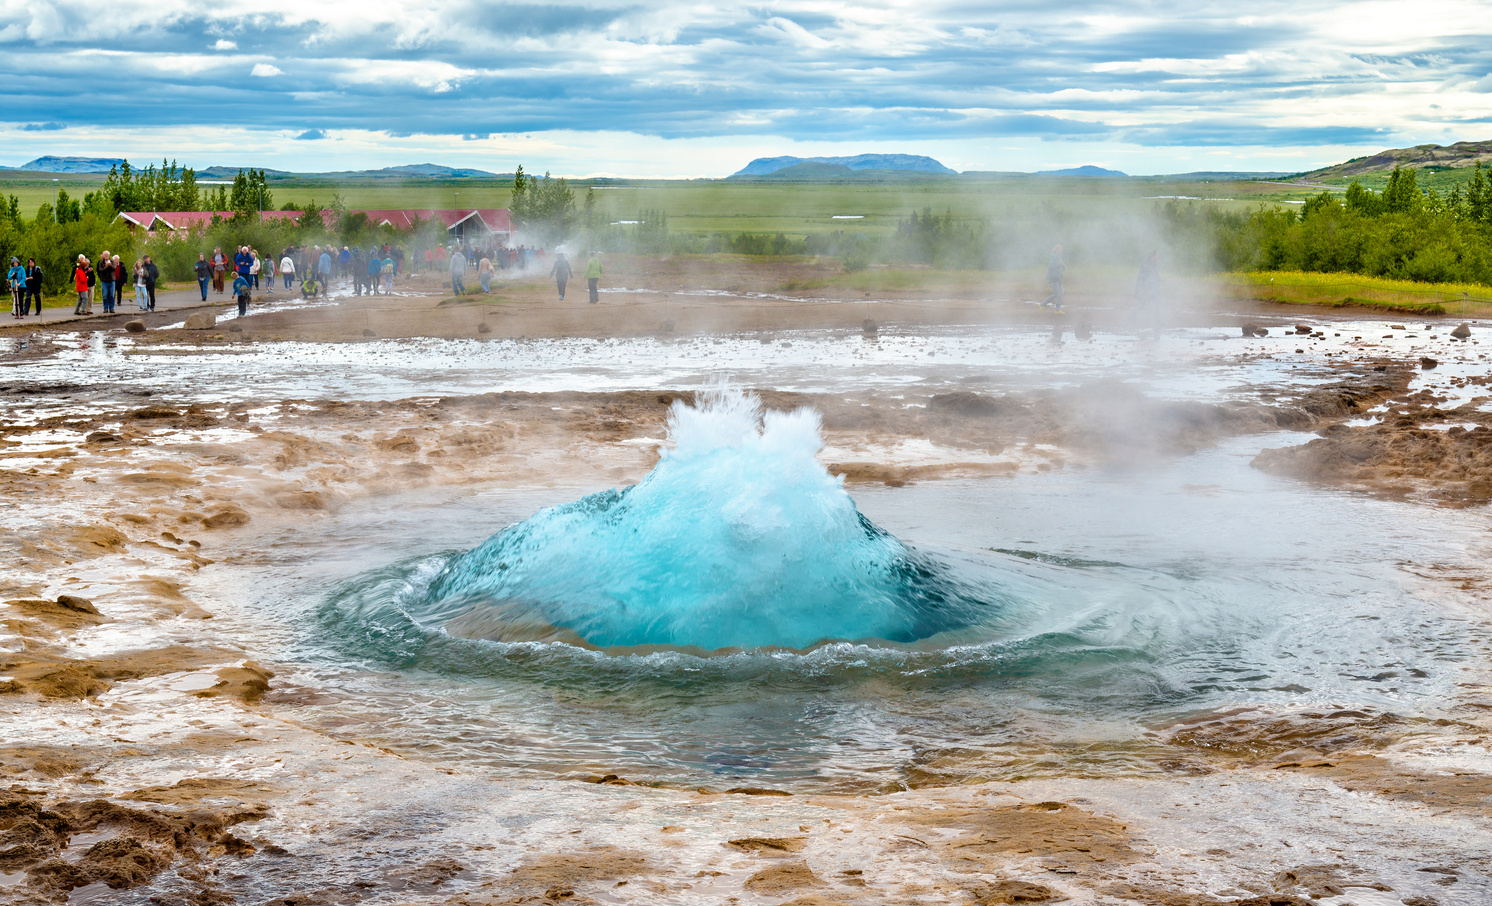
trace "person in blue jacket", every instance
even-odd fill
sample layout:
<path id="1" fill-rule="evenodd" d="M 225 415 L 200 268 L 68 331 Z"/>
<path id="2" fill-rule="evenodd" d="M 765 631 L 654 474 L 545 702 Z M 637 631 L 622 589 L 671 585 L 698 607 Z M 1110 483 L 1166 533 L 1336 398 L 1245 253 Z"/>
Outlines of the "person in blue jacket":
<path id="1" fill-rule="evenodd" d="M 12 295 L 13 305 L 13 317 L 20 318 L 24 317 L 22 306 L 25 295 L 26 274 L 25 270 L 21 265 L 18 257 L 13 256 L 10 260 L 10 267 L 6 275 L 6 281 Z"/>

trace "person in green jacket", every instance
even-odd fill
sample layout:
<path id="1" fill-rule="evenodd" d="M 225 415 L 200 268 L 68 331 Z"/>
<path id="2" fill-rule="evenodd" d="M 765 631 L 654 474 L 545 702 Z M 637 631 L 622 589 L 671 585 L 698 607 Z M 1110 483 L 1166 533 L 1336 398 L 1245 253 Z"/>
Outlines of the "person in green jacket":
<path id="1" fill-rule="evenodd" d="M 587 280 L 589 289 L 589 300 L 592 304 L 599 302 L 598 287 L 599 279 L 603 272 L 601 263 L 595 252 L 590 252 L 585 269 L 585 276 Z"/>

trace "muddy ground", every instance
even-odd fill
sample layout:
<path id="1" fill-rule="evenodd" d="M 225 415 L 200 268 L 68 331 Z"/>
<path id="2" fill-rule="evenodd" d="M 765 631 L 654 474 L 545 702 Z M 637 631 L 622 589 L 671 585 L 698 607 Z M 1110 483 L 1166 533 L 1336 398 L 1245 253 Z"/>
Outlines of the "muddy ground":
<path id="1" fill-rule="evenodd" d="M 1492 728 L 1492 689 L 1466 688 L 1456 719 L 1432 727 L 1385 712 L 1239 711 L 1157 728 L 1151 768 L 1131 778 L 1078 777 L 976 782 L 936 759 L 917 766 L 901 789 L 858 796 L 790 795 L 774 789 L 665 789 L 614 776 L 513 783 L 316 732 L 277 715 L 277 704 L 317 694 L 213 626 L 214 615 L 185 591 L 193 575 L 252 550 L 262 538 L 377 493 L 429 486 L 532 487 L 568 472 L 622 485 L 640 479 L 657 459 L 656 445 L 626 442 L 662 437 L 669 405 L 692 390 L 491 394 L 378 402 L 308 399 L 185 406 L 126 400 L 113 387 L 5 385 L 0 433 L 0 498 L 8 503 L 0 584 L 0 704 L 8 731 L 0 744 L 0 903 L 106 902 L 320 904 L 697 903 L 1144 903 L 1170 906 L 1473 903 L 1492 890 L 1492 780 L 1475 766 Z M 1367 349 L 1319 363 L 1323 381 L 1239 402 L 1157 401 L 1121 384 L 1025 393 L 797 394 L 757 388 L 768 407 L 818 409 L 834 473 L 883 485 L 1182 456 L 1237 435 L 1310 430 L 1318 439 L 1261 453 L 1254 465 L 1273 473 L 1458 507 L 1492 500 L 1492 414 L 1409 388 L 1422 363 Z M 784 275 L 743 271 L 708 279 L 681 266 L 654 274 L 657 293 L 614 294 L 589 307 L 580 282 L 561 306 L 544 280 L 502 288 L 503 301 L 451 302 L 441 292 L 258 315 L 227 331 L 163 330 L 159 315 L 142 341 L 222 346 L 289 339 L 359 343 L 364 337 L 628 335 L 861 325 L 969 324 L 1046 317 L 969 298 L 932 305 L 908 299 L 851 305 L 742 296 L 779 289 Z M 872 453 L 904 439 L 926 439 L 953 453 L 929 463 L 879 461 Z M 1390 872 L 1367 853 L 1398 837 L 1415 865 Z M 76 404 L 41 418 L 14 414 L 40 395 Z M 13 361 L 50 355 L 44 336 L 13 352 Z M 1068 323 L 1101 327 L 1109 315 L 1098 306 Z M 1275 310 L 1258 310 L 1276 332 L 1294 327 Z M 1402 757 L 1405 739 L 1419 740 L 1418 757 Z M 734 293 L 726 299 L 680 294 L 694 290 Z"/>

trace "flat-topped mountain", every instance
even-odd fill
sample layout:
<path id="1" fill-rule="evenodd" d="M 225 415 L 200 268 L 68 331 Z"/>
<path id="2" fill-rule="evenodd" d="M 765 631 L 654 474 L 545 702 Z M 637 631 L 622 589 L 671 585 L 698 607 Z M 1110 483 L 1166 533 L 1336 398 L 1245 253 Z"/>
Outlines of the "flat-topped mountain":
<path id="1" fill-rule="evenodd" d="M 758 176 L 771 175 L 788 168 L 808 164 L 838 165 L 850 171 L 877 170 L 901 171 L 955 175 L 956 172 L 930 157 L 906 154 L 873 154 L 869 153 L 847 157 L 817 157 L 805 158 L 789 156 L 755 159 L 731 177 Z"/>

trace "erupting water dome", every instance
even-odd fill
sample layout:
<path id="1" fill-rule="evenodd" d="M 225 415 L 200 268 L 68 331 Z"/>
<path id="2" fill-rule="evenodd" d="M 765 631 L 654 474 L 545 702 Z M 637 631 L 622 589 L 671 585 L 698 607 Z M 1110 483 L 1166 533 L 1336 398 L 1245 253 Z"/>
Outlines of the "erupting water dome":
<path id="1" fill-rule="evenodd" d="M 599 493 L 536 514 L 447 563 L 409 615 L 427 626 L 437 622 L 453 634 L 501 640 L 572 638 L 599 647 L 662 645 L 709 649 L 774 646 L 803 649 L 826 641 L 876 639 L 907 643 L 968 624 L 982 604 L 960 591 L 938 563 L 918 554 L 862 516 L 838 479 L 814 458 L 822 446 L 817 412 L 764 412 L 758 398 L 723 385 L 703 390 L 695 407 L 675 401 L 668 424 L 670 442 L 654 470 L 635 486 Z"/>

